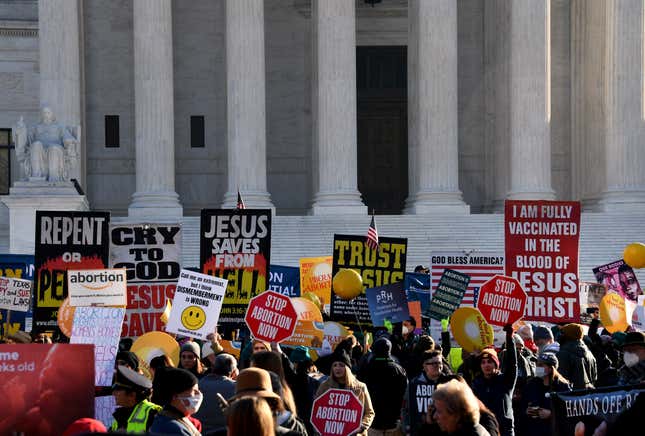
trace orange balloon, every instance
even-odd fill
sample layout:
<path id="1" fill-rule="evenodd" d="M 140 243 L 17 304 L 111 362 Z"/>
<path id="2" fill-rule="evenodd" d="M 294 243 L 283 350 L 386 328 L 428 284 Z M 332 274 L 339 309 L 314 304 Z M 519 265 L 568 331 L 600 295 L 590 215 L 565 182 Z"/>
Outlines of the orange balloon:
<path id="1" fill-rule="evenodd" d="M 63 300 L 63 301 L 58 311 L 57 323 L 62 333 L 67 337 L 71 337 L 72 330 L 75 311 L 75 307 L 70 305 L 70 298 L 68 297 Z"/>
<path id="2" fill-rule="evenodd" d="M 641 243 L 631 243 L 624 248 L 623 258 L 626 263 L 633 268 L 641 268 L 645 267 L 645 244 Z"/>
<path id="3" fill-rule="evenodd" d="M 350 300 L 360 295 L 363 290 L 363 283 L 362 278 L 357 271 L 350 269 L 340 269 L 333 278 L 332 284 L 334 293 L 344 300 Z"/>
<path id="4" fill-rule="evenodd" d="M 612 333 L 625 331 L 628 328 L 629 324 L 627 320 L 625 300 L 621 295 L 612 292 L 605 295 L 602 299 L 599 305 L 599 313 L 601 321 L 606 330 Z"/>

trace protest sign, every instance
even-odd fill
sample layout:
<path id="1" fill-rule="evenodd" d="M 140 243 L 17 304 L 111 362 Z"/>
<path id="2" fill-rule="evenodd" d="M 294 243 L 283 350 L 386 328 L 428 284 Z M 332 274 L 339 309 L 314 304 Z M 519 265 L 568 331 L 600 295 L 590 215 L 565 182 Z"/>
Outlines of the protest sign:
<path id="1" fill-rule="evenodd" d="M 95 413 L 94 418 L 100 421 L 109 429 L 114 421 L 113 413 L 118 406 L 116 404 L 115 397 L 112 395 L 105 396 L 95 397 Z"/>
<path id="2" fill-rule="evenodd" d="M 281 343 L 285 345 L 314 347 L 318 348 L 322 346 L 325 326 L 323 322 L 323 317 L 318 307 L 311 301 L 305 298 L 299 297 L 290 299 L 297 314 L 297 320 L 294 332 L 290 337 Z"/>
<path id="3" fill-rule="evenodd" d="M 639 394 L 643 396 L 644 386 L 619 386 L 569 392 L 552 392 L 550 396 L 552 403 L 552 412 L 555 425 L 555 435 L 566 436 L 573 435 L 575 427 L 578 422 L 583 422 L 587 430 L 586 434 L 590 434 L 604 421 L 611 425 L 622 412 L 630 408 Z"/>
<path id="4" fill-rule="evenodd" d="M 319 257 L 301 258 L 299 262 L 300 264 L 300 272 L 301 294 L 303 296 L 308 292 L 315 294 L 321 302 L 322 307 L 325 312 L 329 314 L 331 297 L 332 277 L 332 268 L 333 256 L 323 256 Z"/>
<path id="5" fill-rule="evenodd" d="M 324 436 L 331 435 L 351 435 L 360 429 L 362 421 L 363 411 L 363 405 L 356 395 L 351 390 L 341 389 L 329 389 L 313 401 L 312 407 L 311 422 L 315 430 L 320 434 Z"/>
<path id="6" fill-rule="evenodd" d="M 271 211 L 267 209 L 217 209 L 209 210 L 205 209 L 201 211 L 200 238 L 200 259 L 201 271 L 206 274 L 227 279 L 228 285 L 221 314 L 220 323 L 238 325 L 244 322 L 244 318 L 250 299 L 268 289 L 270 257 L 271 227 Z"/>
<path id="7" fill-rule="evenodd" d="M 0 309 L 5 309 L 20 312 L 27 312 L 30 306 L 32 282 L 29 280 L 18 279 L 9 277 L 0 277 Z"/>
<path id="8" fill-rule="evenodd" d="M 408 388 L 408 397 L 404 399 L 407 405 L 407 410 L 410 430 L 409 434 L 421 434 L 421 428 L 425 421 L 424 419 L 429 407 L 433 404 L 432 395 L 436 387 L 436 383 L 424 377 L 416 377 L 410 381 Z"/>
<path id="9" fill-rule="evenodd" d="M 340 323 L 330 321 L 326 321 L 324 324 L 324 331 L 323 344 L 322 348 L 330 351 L 335 349 L 336 345 L 352 333 L 352 332 Z"/>
<path id="10" fill-rule="evenodd" d="M 22 255 L 0 254 L 0 276 L 5 277 L 19 278 L 33 281 L 35 272 L 34 255 Z M 12 312 L 10 321 L 7 318 L 8 311 L 0 308 L 0 322 L 1 326 L 0 330 L 6 335 L 12 334 L 19 330 L 28 332 L 32 330 L 33 313 L 31 301 L 34 299 L 30 297 L 30 305 L 28 311 L 24 312 Z M 33 294 L 33 285 L 32 287 L 32 296 Z"/>
<path id="11" fill-rule="evenodd" d="M 111 386 L 114 374 L 114 367 L 121 331 L 121 327 L 125 313 L 125 308 L 99 307 L 75 307 L 74 317 L 70 340 L 70 344 L 94 344 L 95 386 Z"/>
<path id="12" fill-rule="evenodd" d="M 67 274 L 69 297 L 69 304 L 74 307 L 81 306 L 126 306 L 126 269 L 95 269 L 93 270 L 68 270 Z"/>
<path id="13" fill-rule="evenodd" d="M 402 322 L 410 317 L 409 310 L 407 305 L 407 301 L 403 287 L 403 281 L 374 288 L 368 288 L 365 291 L 373 326 L 383 326 L 386 319 L 393 323 L 398 322 Z"/>
<path id="14" fill-rule="evenodd" d="M 579 282 L 580 319 L 580 322 L 586 325 L 589 325 L 593 319 L 591 314 L 598 310 L 601 299 L 607 292 L 607 286 L 601 283 Z"/>
<path id="15" fill-rule="evenodd" d="M 415 319 L 417 327 L 418 326 L 422 326 L 421 306 L 421 302 L 419 301 L 408 301 L 408 304 L 409 316 Z"/>
<path id="16" fill-rule="evenodd" d="M 477 307 L 490 325 L 503 326 L 514 323 L 523 317 L 527 297 L 519 282 L 515 278 L 499 275 L 497 275 L 482 285 L 480 297 L 478 301 Z"/>
<path id="17" fill-rule="evenodd" d="M 450 269 L 445 269 L 439 282 L 434 292 L 430 303 L 429 314 L 430 317 L 437 320 L 447 319 L 454 311 L 460 307 L 464 295 L 468 286 L 470 280 L 470 276 Z"/>
<path id="18" fill-rule="evenodd" d="M 109 213 L 101 212 L 36 211 L 35 262 L 36 273 L 34 287 L 34 331 L 49 331 L 57 329 L 57 312 L 64 299 L 68 296 L 67 269 L 103 269 L 107 267 L 109 246 Z"/>
<path id="19" fill-rule="evenodd" d="M 127 306 L 122 331 L 123 337 L 138 337 L 148 332 L 163 330 L 164 324 L 160 318 L 166 306 L 166 302 L 173 299 L 180 271 L 182 234 L 181 224 L 141 224 L 114 224 L 110 226 L 110 268 L 126 268 L 127 290 Z"/>
<path id="20" fill-rule="evenodd" d="M 505 231 L 506 275 L 516 277 L 528 296 L 524 318 L 527 320 L 553 322 L 578 322 L 580 313 L 578 295 L 578 258 L 580 227 L 580 202 L 534 201 L 505 201 Z"/>
<path id="21" fill-rule="evenodd" d="M 481 350 L 493 344 L 494 336 L 493 328 L 488 324 L 479 310 L 471 307 L 461 307 L 454 312 L 450 319 L 450 329 L 459 345 L 468 352 L 472 352 L 476 350 Z"/>
<path id="22" fill-rule="evenodd" d="M 408 302 L 420 302 L 421 311 L 425 313 L 429 310 L 429 306 L 431 297 L 431 275 L 424 273 L 406 273 L 404 280 L 404 289 L 407 296 Z M 421 325 L 419 322 L 417 325 Z"/>
<path id="23" fill-rule="evenodd" d="M 186 270 L 181 270 L 174 297 L 168 322 L 166 326 L 166 331 L 204 340 L 206 336 L 215 331 L 222 307 L 227 284 L 227 280 Z"/>
<path id="24" fill-rule="evenodd" d="M 592 270 L 598 282 L 604 284 L 609 291 L 614 291 L 629 301 L 636 302 L 639 295 L 644 295 L 637 278 L 632 268 L 621 259 L 604 265 L 598 266 Z"/>
<path id="25" fill-rule="evenodd" d="M 372 288 L 398 282 L 403 281 L 405 273 L 407 246 L 407 239 L 397 238 L 379 237 L 379 251 L 369 249 L 365 243 L 365 236 L 339 235 L 334 235 L 332 278 L 342 268 L 349 268 L 355 270 L 361 275 L 363 282 L 363 289 Z M 356 323 L 357 319 L 362 323 L 370 325 L 371 321 L 368 304 L 364 292 L 351 301 L 342 299 L 332 292 L 330 310 L 331 318 L 336 321 L 351 323 Z"/>
<path id="26" fill-rule="evenodd" d="M 272 291 L 267 291 L 251 299 L 245 318 L 246 323 L 255 338 L 268 342 L 281 342 L 293 335 L 296 325 L 298 315 L 290 299 L 282 295 Z"/>
<path id="27" fill-rule="evenodd" d="M 645 331 L 645 296 L 639 296 L 638 301 L 633 313 L 632 320 L 632 327 L 638 331 Z"/>
<path id="28" fill-rule="evenodd" d="M 296 267 L 277 265 L 270 265 L 269 274 L 269 283 L 268 290 L 277 292 L 289 297 L 298 297 L 301 295 L 300 286 L 300 270 Z"/>
<path id="29" fill-rule="evenodd" d="M 0 416 L 0 435 L 23 434 L 45 436 L 59 436 L 71 423 L 80 418 L 94 416 L 94 354 L 91 345 L 51 344 L 19 344 L 17 345 L 1 345 L 2 363 L 0 367 L 0 396 L 3 412 Z"/>

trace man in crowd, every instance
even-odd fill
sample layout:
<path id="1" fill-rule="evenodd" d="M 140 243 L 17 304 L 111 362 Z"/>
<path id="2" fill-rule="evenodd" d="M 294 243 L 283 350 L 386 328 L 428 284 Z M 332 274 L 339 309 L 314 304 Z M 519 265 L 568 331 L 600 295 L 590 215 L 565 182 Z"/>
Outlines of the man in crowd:
<path id="1" fill-rule="evenodd" d="M 237 361 L 231 354 L 222 353 L 215 357 L 211 373 L 202 378 L 199 382 L 199 389 L 203 394 L 203 402 L 195 417 L 201 421 L 204 433 L 218 432 L 226 430 L 226 418 L 222 411 L 218 394 L 225 399 L 232 397 L 235 393 L 236 384 L 235 380 L 238 374 Z"/>
<path id="2" fill-rule="evenodd" d="M 619 375 L 619 385 L 626 385 L 645 383 L 645 333 L 641 332 L 628 332 L 623 347 L 622 346 L 624 366 L 620 368 Z"/>
<path id="3" fill-rule="evenodd" d="M 582 340 L 583 336 L 583 330 L 581 325 L 573 323 L 569 323 L 561 328 L 560 345 L 560 351 L 556 354 L 560 365 L 559 371 L 566 379 L 570 381 L 574 390 L 593 388 L 597 378 L 597 369 L 596 360 L 589 349 Z"/>

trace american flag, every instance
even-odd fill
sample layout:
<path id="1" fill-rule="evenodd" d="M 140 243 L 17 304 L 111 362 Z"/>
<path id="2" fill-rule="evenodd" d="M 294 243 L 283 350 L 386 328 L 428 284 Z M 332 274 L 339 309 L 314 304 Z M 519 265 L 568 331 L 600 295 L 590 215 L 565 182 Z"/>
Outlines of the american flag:
<path id="1" fill-rule="evenodd" d="M 372 215 L 371 222 L 367 232 L 365 244 L 373 250 L 377 250 L 378 252 L 379 246 L 379 242 L 377 229 L 375 223 L 374 215 Z"/>
<path id="2" fill-rule="evenodd" d="M 464 254 L 464 252 L 432 252 L 431 257 L 432 261 L 431 266 L 431 290 L 435 290 L 445 269 L 451 269 L 472 276 L 460 307 L 474 307 L 478 296 L 478 291 L 485 282 L 497 274 L 503 275 L 505 270 L 503 252 L 474 252 L 469 255 Z"/>
<path id="3" fill-rule="evenodd" d="M 241 196 L 241 195 L 238 189 L 237 194 L 237 204 L 236 208 L 239 209 L 244 209 L 246 208 Z"/>

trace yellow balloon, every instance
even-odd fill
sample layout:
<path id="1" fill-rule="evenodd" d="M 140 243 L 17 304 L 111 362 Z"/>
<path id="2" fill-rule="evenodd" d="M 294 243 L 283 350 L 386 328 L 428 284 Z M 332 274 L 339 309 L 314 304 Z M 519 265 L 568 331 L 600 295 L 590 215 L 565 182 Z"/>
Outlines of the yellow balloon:
<path id="1" fill-rule="evenodd" d="M 626 314 L 625 299 L 621 296 L 613 292 L 605 295 L 601 300 L 599 307 L 599 313 L 601 321 L 606 330 L 612 333 L 625 331 L 629 325 Z"/>
<path id="2" fill-rule="evenodd" d="M 480 350 L 493 345 L 494 337 L 493 328 L 487 322 L 479 310 L 471 307 L 460 307 L 452 315 L 450 319 L 450 327 L 454 337 L 457 342 L 462 348 L 468 352 L 472 352 L 476 350 Z"/>
<path id="3" fill-rule="evenodd" d="M 363 284 L 361 276 L 355 270 L 349 269 L 340 269 L 333 278 L 332 283 L 334 293 L 344 300 L 350 300 L 360 295 L 363 289 Z"/>
<path id="4" fill-rule="evenodd" d="M 626 263 L 633 268 L 641 268 L 645 267 L 645 244 L 641 243 L 631 243 L 624 248 L 623 258 Z"/>

